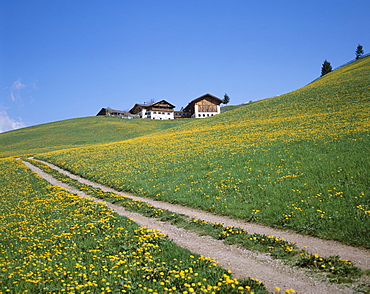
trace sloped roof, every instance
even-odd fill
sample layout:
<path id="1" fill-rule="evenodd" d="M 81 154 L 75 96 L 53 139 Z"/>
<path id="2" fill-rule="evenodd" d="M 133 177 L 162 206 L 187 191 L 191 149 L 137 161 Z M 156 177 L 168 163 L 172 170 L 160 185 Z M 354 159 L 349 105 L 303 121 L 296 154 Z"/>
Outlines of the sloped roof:
<path id="1" fill-rule="evenodd" d="M 130 111 L 130 113 L 137 113 L 141 111 L 141 109 L 145 109 L 154 107 L 159 104 L 166 104 L 170 106 L 170 108 L 175 108 L 175 106 L 167 101 L 166 100 L 162 100 L 151 104 L 140 104 L 136 103 L 132 108 Z"/>
<path id="2" fill-rule="evenodd" d="M 205 97 L 209 97 L 215 100 L 221 104 L 223 100 L 219 99 L 219 98 L 208 93 L 206 94 L 201 96 L 191 101 L 189 104 L 191 103 L 195 103 L 205 98 Z"/>
<path id="3" fill-rule="evenodd" d="M 154 106 L 161 103 L 166 104 L 168 104 L 171 108 L 175 108 L 175 106 L 167 101 L 166 100 L 162 100 L 158 102 L 152 104 L 151 106 Z"/>
<path id="4" fill-rule="evenodd" d="M 126 111 L 112 109 L 110 108 L 102 108 L 97 115 L 106 115 L 107 113 L 107 112 L 116 114 L 127 115 L 131 116 L 132 114 Z"/>
<path id="5" fill-rule="evenodd" d="M 188 104 L 185 108 L 184 106 L 184 111 L 188 111 L 191 110 L 195 103 L 196 103 L 208 97 L 215 101 L 217 105 L 220 105 L 223 101 L 215 96 L 212 95 L 208 93 L 206 94 L 201 96 L 195 99 L 188 103 Z"/>

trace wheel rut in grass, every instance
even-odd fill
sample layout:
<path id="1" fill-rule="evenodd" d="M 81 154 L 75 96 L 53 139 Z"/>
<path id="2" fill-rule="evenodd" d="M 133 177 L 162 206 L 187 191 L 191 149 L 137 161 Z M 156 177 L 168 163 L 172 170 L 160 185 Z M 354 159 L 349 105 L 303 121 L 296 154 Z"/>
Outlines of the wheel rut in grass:
<path id="1" fill-rule="evenodd" d="M 93 200 L 103 202 L 121 215 L 131 218 L 139 225 L 161 230 L 172 240 L 180 246 L 186 248 L 195 253 L 208 256 L 218 261 L 220 266 L 232 271 L 235 278 L 245 278 L 249 277 L 256 278 L 262 281 L 268 290 L 273 291 L 276 286 L 285 289 L 293 288 L 299 293 L 352 293 L 351 290 L 342 285 L 334 285 L 321 282 L 307 276 L 304 270 L 290 268 L 264 254 L 257 254 L 250 251 L 233 246 L 224 244 L 222 240 L 216 240 L 207 236 L 201 236 L 197 234 L 153 218 L 148 218 L 136 213 L 130 212 L 119 206 L 92 197 L 70 186 L 55 179 L 50 175 L 42 171 L 28 162 L 23 162 L 30 168 L 52 184 Z M 46 162 L 42 162 L 76 180 L 103 190 L 129 197 L 135 200 L 146 201 L 153 206 L 212 222 L 217 222 L 233 226 L 241 227 L 249 232 L 269 235 L 273 234 L 295 243 L 299 246 L 303 244 L 311 251 L 317 249 L 314 253 L 322 255 L 339 255 L 343 258 L 347 258 L 366 269 L 369 261 L 369 252 L 340 244 L 336 242 L 323 240 L 274 229 L 229 218 L 182 206 L 167 203 L 123 193 L 102 185 L 94 183 L 66 171 Z M 357 257 L 360 262 L 353 258 L 357 254 L 362 255 Z M 347 252 L 347 256 L 343 257 L 342 251 Z M 311 242 L 305 242 L 299 238 L 307 239 Z M 328 251 L 322 250 L 323 246 L 327 247 Z M 338 246 L 337 250 L 332 246 Z M 348 253 L 349 249 L 353 251 Z"/>
<path id="2" fill-rule="evenodd" d="M 251 234 L 256 233 L 258 234 L 273 235 L 281 237 L 290 242 L 294 243 L 300 248 L 306 247 L 307 251 L 313 254 L 317 254 L 321 256 L 333 256 L 338 255 L 342 258 L 354 262 L 359 267 L 363 269 L 370 269 L 370 251 L 342 244 L 332 240 L 325 240 L 311 236 L 303 235 L 290 231 L 282 230 L 244 221 L 244 220 L 233 219 L 226 216 L 216 215 L 200 210 L 176 204 L 172 204 L 148 198 L 136 196 L 128 193 L 118 191 L 111 188 L 88 180 L 73 174 L 45 161 L 39 161 L 72 178 L 81 182 L 103 190 L 132 198 L 134 200 L 144 201 L 155 207 L 194 217 L 196 219 L 202 219 L 208 222 L 214 222 L 222 223 L 226 226 L 232 226 L 239 227 L 247 231 Z"/>

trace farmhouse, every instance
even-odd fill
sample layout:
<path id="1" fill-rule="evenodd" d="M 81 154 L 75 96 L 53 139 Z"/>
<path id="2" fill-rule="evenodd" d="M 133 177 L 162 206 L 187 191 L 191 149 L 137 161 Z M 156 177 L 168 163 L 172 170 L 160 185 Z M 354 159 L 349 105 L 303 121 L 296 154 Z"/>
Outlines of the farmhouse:
<path id="1" fill-rule="evenodd" d="M 202 96 L 191 101 L 186 107 L 182 109 L 182 112 L 189 114 L 191 118 L 203 118 L 212 116 L 218 114 L 220 114 L 220 105 L 222 102 L 222 100 L 214 96 L 209 94 L 206 94 Z"/>
<path id="2" fill-rule="evenodd" d="M 125 118 L 130 118 L 135 117 L 151 119 L 165 120 L 183 118 L 204 118 L 213 116 L 220 113 L 220 105 L 222 100 L 210 94 L 206 94 L 190 101 L 186 107 L 182 107 L 180 111 L 174 111 L 175 106 L 165 100 L 163 100 L 150 104 L 135 104 L 128 112 L 104 108 L 96 115 L 104 115 L 115 116 Z"/>
<path id="3" fill-rule="evenodd" d="M 135 104 L 133 108 L 129 111 L 132 114 L 138 114 L 140 118 L 156 119 L 160 119 L 160 120 L 164 119 L 166 120 L 170 119 L 174 119 L 174 110 L 175 106 L 164 100 L 148 105 L 144 104 Z"/>

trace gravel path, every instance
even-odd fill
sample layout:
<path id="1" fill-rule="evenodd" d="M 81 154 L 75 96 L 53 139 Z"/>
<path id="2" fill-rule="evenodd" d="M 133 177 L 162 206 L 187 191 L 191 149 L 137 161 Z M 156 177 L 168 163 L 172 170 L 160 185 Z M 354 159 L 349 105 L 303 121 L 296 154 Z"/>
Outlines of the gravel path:
<path id="1" fill-rule="evenodd" d="M 119 214 L 131 218 L 139 225 L 161 230 L 172 240 L 180 246 L 186 248 L 195 253 L 208 256 L 218 261 L 220 266 L 233 272 L 234 277 L 239 278 L 253 277 L 263 282 L 268 290 L 273 291 L 276 286 L 282 289 L 294 289 L 299 293 L 350 293 L 354 292 L 343 285 L 334 285 L 321 282 L 308 276 L 304 270 L 288 267 L 264 254 L 259 254 L 234 246 L 226 245 L 220 240 L 216 240 L 207 236 L 201 236 L 167 223 L 159 221 L 153 218 L 148 218 L 136 213 L 130 212 L 119 206 L 103 201 Z M 340 244 L 340 243 L 297 234 L 264 226 L 248 223 L 241 220 L 237 220 L 178 205 L 171 204 L 116 191 L 110 188 L 92 182 L 70 173 L 46 162 L 42 162 L 53 168 L 83 183 L 108 191 L 130 197 L 135 200 L 145 201 L 156 207 L 187 215 L 212 222 L 217 222 L 242 228 L 251 233 L 255 233 L 280 236 L 300 247 L 306 246 L 311 253 L 316 253 L 322 256 L 337 255 L 352 261 L 358 266 L 364 269 L 369 269 L 370 252 L 360 249 Z M 23 163 L 52 184 L 93 200 L 102 201 L 91 197 L 82 192 L 59 181 L 28 162 Z"/>

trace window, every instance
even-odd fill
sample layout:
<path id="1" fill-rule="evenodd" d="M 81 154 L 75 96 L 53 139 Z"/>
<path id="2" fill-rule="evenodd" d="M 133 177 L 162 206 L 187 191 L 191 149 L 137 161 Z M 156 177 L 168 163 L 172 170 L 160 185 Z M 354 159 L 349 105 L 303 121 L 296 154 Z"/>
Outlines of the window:
<path id="1" fill-rule="evenodd" d="M 198 117 L 201 117 L 201 114 L 198 114 Z"/>

